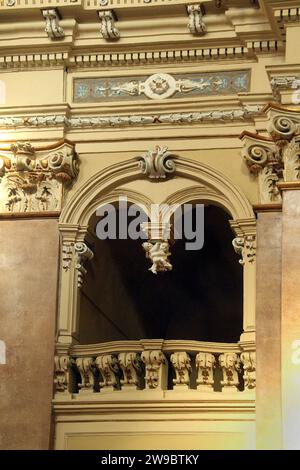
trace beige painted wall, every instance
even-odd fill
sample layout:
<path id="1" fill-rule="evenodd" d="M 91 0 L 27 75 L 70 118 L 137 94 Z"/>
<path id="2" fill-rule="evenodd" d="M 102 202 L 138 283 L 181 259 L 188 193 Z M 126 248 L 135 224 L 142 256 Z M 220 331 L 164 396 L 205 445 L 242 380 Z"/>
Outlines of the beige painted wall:
<path id="1" fill-rule="evenodd" d="M 1 246 L 0 263 L 1 276 L 0 281 L 0 339 L 6 343 L 6 364 L 0 364 L 0 401 L 1 405 L 0 420 L 0 449 L 45 449 L 49 448 L 50 430 L 51 400 L 52 396 L 54 341 L 56 306 L 58 253 L 58 238 L 57 221 L 48 219 L 33 220 L 0 220 L 0 242 Z"/>

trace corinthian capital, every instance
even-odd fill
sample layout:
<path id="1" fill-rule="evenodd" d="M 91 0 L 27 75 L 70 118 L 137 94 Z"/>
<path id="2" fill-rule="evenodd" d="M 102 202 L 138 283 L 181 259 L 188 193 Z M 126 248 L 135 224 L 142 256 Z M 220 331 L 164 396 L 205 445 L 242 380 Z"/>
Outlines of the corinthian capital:
<path id="1" fill-rule="evenodd" d="M 52 146 L 41 148 L 35 148 L 28 142 L 18 142 L 12 144 L 8 147 L 0 149 L 0 188 L 3 195 L 0 205 L 0 212 L 31 212 L 60 211 L 64 193 L 78 174 L 78 160 L 72 144 L 65 142 L 59 142 Z"/>

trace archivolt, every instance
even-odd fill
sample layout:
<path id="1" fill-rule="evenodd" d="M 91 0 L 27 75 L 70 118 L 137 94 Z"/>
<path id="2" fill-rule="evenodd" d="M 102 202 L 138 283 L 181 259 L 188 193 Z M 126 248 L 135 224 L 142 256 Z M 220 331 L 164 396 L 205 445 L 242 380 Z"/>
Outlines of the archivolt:
<path id="1" fill-rule="evenodd" d="M 129 202 L 145 206 L 149 209 L 151 201 L 140 193 L 133 191 L 122 191 L 122 185 L 130 181 L 146 179 L 139 169 L 138 163 L 134 158 L 108 167 L 96 174 L 81 186 L 67 203 L 61 214 L 60 223 L 67 224 L 87 225 L 90 218 L 98 206 L 114 200 L 117 195 L 123 195 L 127 197 Z M 192 187 L 172 194 L 163 202 L 170 204 L 189 202 L 194 199 L 213 202 L 221 206 L 235 219 L 254 219 L 253 209 L 243 192 L 225 176 L 209 166 L 199 162 L 185 158 L 176 157 L 174 160 L 176 167 L 175 177 L 183 177 L 193 182 Z M 152 184 L 161 184 L 157 182 Z"/>

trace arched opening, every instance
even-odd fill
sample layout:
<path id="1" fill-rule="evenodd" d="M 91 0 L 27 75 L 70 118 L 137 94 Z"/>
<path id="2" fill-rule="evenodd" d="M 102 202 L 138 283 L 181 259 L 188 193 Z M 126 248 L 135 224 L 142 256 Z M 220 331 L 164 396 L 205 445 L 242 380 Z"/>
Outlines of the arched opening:
<path id="1" fill-rule="evenodd" d="M 237 342 L 243 330 L 243 272 L 232 246 L 233 235 L 229 223 L 229 215 L 221 208 L 211 204 L 204 207 L 204 244 L 201 250 L 185 250 L 185 238 L 176 240 L 171 249 L 172 271 L 155 275 L 147 269 L 150 267 L 142 247 L 142 240 L 122 239 L 112 239 L 100 240 L 95 235 L 98 218 L 92 217 L 89 224 L 89 232 L 93 234 L 93 246 L 94 258 L 89 263 L 88 270 L 80 296 L 79 341 L 84 344 L 130 339 L 131 340 L 145 338 L 182 339 L 221 342 Z"/>

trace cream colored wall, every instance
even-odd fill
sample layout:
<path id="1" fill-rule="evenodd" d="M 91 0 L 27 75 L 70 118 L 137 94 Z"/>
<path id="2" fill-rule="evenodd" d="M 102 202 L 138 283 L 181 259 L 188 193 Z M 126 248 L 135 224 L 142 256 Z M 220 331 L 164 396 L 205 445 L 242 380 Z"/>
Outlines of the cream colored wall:
<path id="1" fill-rule="evenodd" d="M 23 10 L 1 6 L 2 22 L 0 26 L 0 79 L 4 84 L 5 93 L 0 100 L 0 117 L 62 116 L 72 117 L 193 112 L 240 109 L 248 105 L 263 105 L 274 99 L 270 83 L 271 76 L 295 73 L 295 66 L 299 61 L 299 24 L 285 24 L 286 44 L 275 20 L 274 9 L 299 6 L 294 0 L 273 2 L 263 0 L 259 11 L 244 7 L 244 2 L 237 2 L 226 14 L 214 13 L 207 16 L 208 34 L 202 37 L 193 36 L 188 31 L 184 4 L 177 5 L 154 25 L 152 16 L 140 18 L 137 8 L 130 18 L 125 10 L 119 12 L 121 37 L 119 42 L 108 42 L 100 37 L 96 11 L 82 9 L 67 2 L 62 10 L 63 18 L 61 24 L 67 36 L 61 41 L 52 41 L 46 37 L 39 9 L 28 1 Z M 70 127 L 65 124 L 16 126 L 3 124 L 0 129 L 0 141 L 9 143 L 21 140 L 43 145 L 67 138 L 74 142 L 81 162 L 78 178 L 65 199 L 67 203 L 95 173 L 115 163 L 133 158 L 158 144 L 168 146 L 172 153 L 209 165 L 226 176 L 241 189 L 251 204 L 259 204 L 258 180 L 250 175 L 241 157 L 242 144 L 238 137 L 243 130 L 266 134 L 268 122 L 265 115 L 228 122 L 216 121 L 193 124 L 155 124 L 148 126 L 139 126 L 94 128 L 90 126 Z M 107 422 L 98 422 L 97 412 L 90 423 L 79 412 L 69 423 L 67 413 L 61 412 L 56 429 L 56 448 L 151 448 L 253 448 L 253 409 L 251 419 L 235 423 L 235 415 L 226 415 L 228 423 L 211 421 L 205 424 L 201 413 L 194 424 L 187 415 L 179 425 L 172 422 L 172 430 L 176 435 L 169 433 L 170 422 L 156 424 L 146 420 L 147 413 L 141 414 L 143 419 L 137 427 L 129 422 L 113 424 L 113 416 L 107 416 Z M 201 71 L 221 71 L 251 69 L 250 92 L 237 95 L 176 99 L 105 104 L 77 104 L 72 101 L 73 78 L 77 77 L 129 75 L 150 75 L 158 71 L 170 73 L 193 73 Z M 189 187 L 190 180 L 176 178 L 156 185 L 143 179 L 124 185 L 126 189 L 137 190 L 157 202 L 163 200 L 175 191 Z M 49 436 L 45 430 L 41 439 L 34 440 L 23 433 L 22 448 L 45 447 Z M 32 342 L 36 351 L 42 337 L 49 346 L 53 338 L 52 328 L 37 335 Z M 272 364 L 260 356 L 260 370 L 266 370 L 266 377 L 273 373 Z M 11 324 L 15 342 L 21 344 L 23 332 Z M 4 441 L 6 448 L 14 445 L 15 427 Z M 52 294 L 49 303 L 53 322 L 53 306 L 56 301 L 56 291 L 52 284 Z M 22 381 L 23 397 L 32 392 L 32 384 Z M 28 271 L 24 274 L 24 288 L 32 270 L 37 268 L 27 260 Z M 165 55 L 158 57 L 160 51 L 173 51 L 177 59 L 168 59 Z M 268 384 L 264 384 L 259 392 L 265 405 Z M 19 288 L 15 280 L 7 280 L 6 289 Z M 7 422 L 17 420 L 10 410 L 5 410 Z M 263 430 L 268 422 L 263 414 L 259 424 Z M 53 248 L 57 242 L 57 233 L 48 242 Z M 271 399 L 265 415 L 272 413 L 273 403 Z M 260 445 L 271 445 L 261 434 Z M 52 277 L 46 274 L 41 289 Z M 291 94 L 285 94 L 285 102 L 291 103 Z M 15 253 L 11 253 L 8 262 L 13 263 Z M 24 409 L 28 414 L 29 404 L 23 402 Z M 136 59 L 137 52 L 144 54 L 142 59 Z M 57 269 L 51 254 L 52 270 Z M 47 394 L 45 413 L 49 415 Z M 205 4 L 210 8 L 213 2 L 209 0 Z M 9 389 L 1 402 L 11 393 Z M 278 357 L 280 344 L 275 349 Z M 196 51 L 202 59 L 193 56 Z"/>

